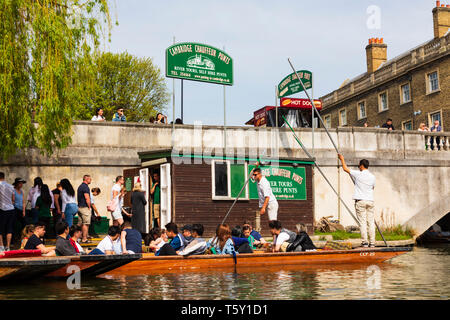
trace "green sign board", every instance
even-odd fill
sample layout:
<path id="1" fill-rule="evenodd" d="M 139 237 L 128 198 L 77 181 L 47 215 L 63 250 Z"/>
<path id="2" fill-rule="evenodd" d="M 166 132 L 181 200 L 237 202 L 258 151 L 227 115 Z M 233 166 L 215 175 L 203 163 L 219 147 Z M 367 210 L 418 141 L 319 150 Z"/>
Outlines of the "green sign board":
<path id="1" fill-rule="evenodd" d="M 127 192 L 130 192 L 132 189 L 132 179 L 131 177 L 127 177 L 125 180 L 125 187 Z"/>
<path id="2" fill-rule="evenodd" d="M 261 167 L 262 175 L 265 176 L 270 183 L 273 193 L 278 200 L 307 200 L 306 185 L 306 174 L 305 167 L 299 167 L 295 168 L 290 166 L 268 166 L 266 167 Z M 249 181 L 249 195 L 250 199 L 258 199 L 257 184 L 256 182 Z M 249 172 L 255 167 L 249 164 L 248 168 Z"/>
<path id="3" fill-rule="evenodd" d="M 278 97 L 280 98 L 288 96 L 303 91 L 303 88 L 299 82 L 296 73 L 292 73 L 286 77 L 279 83 L 278 88 Z M 306 89 L 310 89 L 312 86 L 312 72 L 305 70 L 301 70 L 297 72 L 300 78 Z"/>
<path id="4" fill-rule="evenodd" d="M 233 85 L 233 60 L 228 54 L 216 48 L 207 45 L 196 43 L 179 43 L 166 48 L 166 75 L 167 77 L 191 80 L 228 85 Z"/>

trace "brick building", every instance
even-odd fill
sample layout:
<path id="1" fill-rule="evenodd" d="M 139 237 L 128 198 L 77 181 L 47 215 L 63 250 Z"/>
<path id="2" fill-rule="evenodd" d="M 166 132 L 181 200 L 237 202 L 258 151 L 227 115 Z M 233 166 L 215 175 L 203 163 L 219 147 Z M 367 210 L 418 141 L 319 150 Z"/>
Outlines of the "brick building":
<path id="1" fill-rule="evenodd" d="M 444 131 L 450 129 L 450 5 L 442 5 L 437 1 L 437 5 L 433 10 L 434 38 L 428 42 L 413 49 L 391 60 L 387 60 L 387 45 L 383 42 L 383 38 L 369 39 L 369 43 L 366 47 L 367 67 L 367 72 L 343 84 L 340 88 L 321 98 L 323 105 L 321 115 L 327 127 L 352 126 L 363 126 L 366 121 L 370 127 L 381 126 L 388 118 L 392 118 L 395 129 L 416 130 L 423 121 L 430 129 L 434 120 L 439 120 Z"/>

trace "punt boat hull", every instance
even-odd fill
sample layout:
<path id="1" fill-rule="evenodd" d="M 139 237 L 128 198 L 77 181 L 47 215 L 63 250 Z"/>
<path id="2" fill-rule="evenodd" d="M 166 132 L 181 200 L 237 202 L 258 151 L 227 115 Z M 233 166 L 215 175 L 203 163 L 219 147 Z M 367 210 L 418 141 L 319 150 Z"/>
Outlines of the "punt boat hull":
<path id="1" fill-rule="evenodd" d="M 199 255 L 186 257 L 180 256 L 156 256 L 144 253 L 142 258 L 123 266 L 105 273 L 106 276 L 123 275 L 135 275 L 150 274 L 170 272 L 195 272 L 206 270 L 233 268 L 244 268 L 265 267 L 296 265 L 325 265 L 348 264 L 369 264 L 380 263 L 413 250 L 409 247 L 394 248 L 366 248 L 347 250 L 320 250 L 312 252 L 267 253 L 238 254 L 235 259 L 230 255 Z"/>
<path id="2" fill-rule="evenodd" d="M 66 278 L 79 271 L 82 277 L 93 277 L 110 271 L 123 266 L 136 260 L 141 258 L 142 254 L 128 254 L 126 255 L 92 255 L 68 256 L 70 262 L 53 271 L 46 274 L 45 277 L 60 278 Z"/>
<path id="3" fill-rule="evenodd" d="M 68 264 L 71 260 L 69 258 L 61 257 L 54 258 L 46 257 L 27 257 L 25 258 L 6 258 L 0 259 L 0 281 L 22 281 L 37 278 L 61 268 Z"/>

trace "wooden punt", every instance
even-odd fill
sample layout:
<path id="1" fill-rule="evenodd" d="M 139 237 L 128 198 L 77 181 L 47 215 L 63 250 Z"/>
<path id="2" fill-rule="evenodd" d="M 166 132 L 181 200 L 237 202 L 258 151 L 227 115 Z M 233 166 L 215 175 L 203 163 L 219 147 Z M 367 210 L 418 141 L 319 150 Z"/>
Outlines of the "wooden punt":
<path id="1" fill-rule="evenodd" d="M 60 268 L 70 263 L 71 259 L 64 257 L 26 257 L 22 258 L 6 258 L 0 259 L 0 281 L 21 281 L 36 278 Z"/>
<path id="2" fill-rule="evenodd" d="M 66 278 L 70 276 L 79 269 L 82 277 L 93 277 L 110 271 L 123 266 L 136 260 L 142 258 L 142 254 L 127 254 L 125 255 L 92 255 L 70 256 L 64 257 L 70 259 L 69 263 L 45 275 L 46 277 L 59 278 Z"/>
<path id="3" fill-rule="evenodd" d="M 188 272 L 192 271 L 196 272 L 204 270 L 219 269 L 247 268 L 298 265 L 325 265 L 348 264 L 369 264 L 380 263 L 407 252 L 411 251 L 412 247 L 387 247 L 385 248 L 361 248 L 349 250 L 321 250 L 309 252 L 267 253 L 239 254 L 236 256 L 236 260 L 230 255 L 201 255 L 185 257 L 183 256 L 155 256 L 152 254 L 144 253 L 142 258 L 119 268 L 107 272 L 104 276 L 125 275 L 138 275 L 171 272 Z"/>

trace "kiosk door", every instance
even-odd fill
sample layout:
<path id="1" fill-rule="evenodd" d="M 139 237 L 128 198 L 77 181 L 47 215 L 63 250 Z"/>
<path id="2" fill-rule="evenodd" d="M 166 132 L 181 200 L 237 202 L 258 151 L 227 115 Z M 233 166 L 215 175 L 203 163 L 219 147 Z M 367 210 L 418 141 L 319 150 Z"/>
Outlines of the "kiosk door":
<path id="1" fill-rule="evenodd" d="M 161 226 L 164 227 L 167 223 L 171 222 L 171 180 L 170 165 L 171 164 L 168 163 L 160 165 L 160 195 L 161 199 L 160 208 L 160 216 Z"/>

